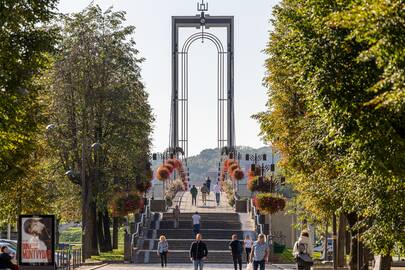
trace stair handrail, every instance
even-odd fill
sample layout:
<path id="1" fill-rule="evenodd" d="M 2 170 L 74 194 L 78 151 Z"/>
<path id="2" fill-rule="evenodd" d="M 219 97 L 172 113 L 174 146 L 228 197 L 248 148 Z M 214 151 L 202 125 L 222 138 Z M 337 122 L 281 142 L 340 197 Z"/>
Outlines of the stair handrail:
<path id="1" fill-rule="evenodd" d="M 150 218 L 151 213 L 150 210 L 150 201 L 151 200 L 147 199 L 147 203 L 145 207 L 145 211 L 141 214 L 141 218 L 139 222 L 135 224 L 135 232 L 132 234 L 131 239 L 131 247 L 134 248 L 135 240 L 135 238 L 139 238 L 141 231 L 146 224 L 147 220 L 151 219 Z"/>
<path id="2" fill-rule="evenodd" d="M 264 232 L 264 224 L 260 223 L 260 218 L 259 218 L 260 216 L 255 205 L 252 203 L 251 202 L 251 206 L 253 210 L 253 214 L 256 228 L 256 231 L 258 227 L 259 228 L 258 232 L 259 234 L 263 234 Z"/>

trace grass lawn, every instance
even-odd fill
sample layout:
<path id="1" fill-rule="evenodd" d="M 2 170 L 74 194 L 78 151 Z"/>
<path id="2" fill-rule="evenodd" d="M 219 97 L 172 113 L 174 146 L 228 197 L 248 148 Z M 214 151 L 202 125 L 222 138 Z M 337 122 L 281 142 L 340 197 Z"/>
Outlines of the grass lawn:
<path id="1" fill-rule="evenodd" d="M 124 228 L 120 228 L 118 236 L 118 249 L 114 250 L 111 252 L 102 252 L 97 256 L 92 256 L 91 259 L 97 261 L 124 261 Z M 60 234 L 59 243 L 66 243 L 74 245 L 81 245 L 81 227 L 71 227 Z M 112 228 L 111 233 L 112 235 Z"/>

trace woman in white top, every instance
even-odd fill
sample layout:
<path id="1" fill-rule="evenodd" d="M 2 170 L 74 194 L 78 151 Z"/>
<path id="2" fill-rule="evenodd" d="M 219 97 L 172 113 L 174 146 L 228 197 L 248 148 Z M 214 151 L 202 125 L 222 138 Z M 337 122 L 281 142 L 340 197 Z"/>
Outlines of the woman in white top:
<path id="1" fill-rule="evenodd" d="M 157 250 L 158 257 L 159 255 L 161 259 L 161 264 L 162 268 L 165 267 L 167 267 L 167 259 L 168 247 L 169 249 L 168 243 L 165 236 L 163 235 L 161 235 L 159 239 Z"/>
<path id="2" fill-rule="evenodd" d="M 247 235 L 245 238 L 244 242 L 244 246 L 246 253 L 247 262 L 250 262 L 250 257 L 251 251 L 253 244 L 253 242 L 250 236 L 251 235 Z"/>

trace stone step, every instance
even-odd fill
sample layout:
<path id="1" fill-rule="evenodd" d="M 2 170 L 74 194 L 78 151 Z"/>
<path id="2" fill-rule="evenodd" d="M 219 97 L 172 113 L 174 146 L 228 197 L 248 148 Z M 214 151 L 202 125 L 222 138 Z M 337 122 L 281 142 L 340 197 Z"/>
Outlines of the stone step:
<path id="1" fill-rule="evenodd" d="M 169 250 L 188 250 L 194 240 L 190 239 L 180 240 L 182 239 L 171 239 L 173 240 L 168 240 L 169 246 Z M 213 250 L 224 251 L 228 250 L 230 240 L 205 240 L 204 242 L 206 243 L 209 250 Z M 152 250 L 157 250 L 158 240 L 149 239 L 145 239 L 144 242 L 143 248 L 144 250 L 148 250 L 150 246 L 150 241 L 153 241 L 153 246 Z"/>
<path id="2" fill-rule="evenodd" d="M 240 230 L 242 226 L 241 226 L 240 222 L 225 221 L 221 222 L 213 221 L 203 221 L 201 222 L 201 226 L 202 228 L 211 229 L 223 229 L 236 230 Z M 162 220 L 164 221 L 160 221 L 160 228 L 163 229 L 174 229 L 174 221 L 172 220 Z M 179 229 L 188 229 L 193 227 L 192 225 L 192 221 L 184 221 L 180 220 L 179 223 Z"/>
<path id="3" fill-rule="evenodd" d="M 231 239 L 232 234 L 236 234 L 238 237 L 238 239 L 243 239 L 244 235 L 243 236 L 243 231 L 238 230 L 218 229 L 207 229 L 203 228 L 199 231 L 202 235 L 203 239 L 222 239 L 226 240 Z M 158 229 L 157 232 L 157 238 L 161 235 L 165 235 L 167 239 L 194 239 L 195 237 L 194 232 L 190 229 Z M 147 233 L 147 238 L 153 238 L 153 230 L 149 230 Z"/>
<path id="4" fill-rule="evenodd" d="M 226 221 L 234 221 L 238 222 L 239 220 L 239 215 L 236 213 L 217 213 L 213 212 L 215 213 L 199 213 L 200 217 L 201 215 L 201 220 Z M 181 213 L 179 217 L 180 220 L 191 220 L 192 215 L 194 215 L 194 213 Z M 172 220 L 173 218 L 173 213 L 169 212 L 170 213 L 163 213 L 162 218 L 162 220 Z"/>
<path id="5" fill-rule="evenodd" d="M 209 250 L 208 255 L 208 259 L 207 257 L 206 263 L 232 263 L 232 256 L 230 251 L 221 251 Z M 168 259 L 168 264 L 173 263 L 190 263 L 189 252 L 188 250 L 176 251 L 170 251 L 170 249 L 167 257 Z M 149 253 L 149 263 L 160 263 L 160 258 L 155 251 L 149 252 L 151 251 L 140 250 L 138 256 L 138 263 L 144 263 L 145 253 Z M 246 256 L 244 253 L 242 257 L 244 264 L 246 261 Z"/>

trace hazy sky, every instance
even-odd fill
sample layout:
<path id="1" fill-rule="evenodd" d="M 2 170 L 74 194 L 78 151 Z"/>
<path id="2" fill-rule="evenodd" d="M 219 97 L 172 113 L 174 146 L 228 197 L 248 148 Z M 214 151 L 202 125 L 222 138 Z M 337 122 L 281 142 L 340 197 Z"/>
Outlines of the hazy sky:
<path id="1" fill-rule="evenodd" d="M 196 0 L 95 0 L 94 3 L 99 5 L 104 9 L 113 6 L 115 10 L 126 10 L 127 23 L 136 27 L 134 38 L 137 43 L 137 48 L 146 60 L 142 65 L 142 73 L 143 81 L 150 95 L 149 99 L 156 119 L 154 126 L 153 143 L 153 151 L 161 151 L 168 147 L 169 137 L 170 104 L 171 84 L 171 16 L 186 15 L 197 15 Z M 264 110 L 266 101 L 266 89 L 262 85 L 265 56 L 262 51 L 265 47 L 267 42 L 272 8 L 278 1 L 274 0 L 209 0 L 209 15 L 235 15 L 235 108 L 236 144 L 255 147 L 263 146 L 263 142 L 258 136 L 259 126 L 255 120 L 251 119 L 251 115 Z M 216 121 L 217 95 L 216 85 L 217 51 L 210 42 L 195 42 L 190 49 L 189 55 L 189 156 L 196 154 L 206 148 L 215 148 L 217 144 L 217 125 Z M 60 0 L 59 11 L 65 13 L 78 12 L 90 4 L 90 0 Z M 219 30 L 217 35 L 222 36 Z"/>

